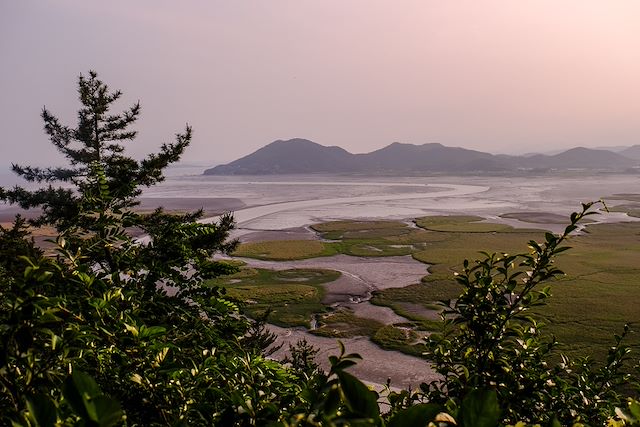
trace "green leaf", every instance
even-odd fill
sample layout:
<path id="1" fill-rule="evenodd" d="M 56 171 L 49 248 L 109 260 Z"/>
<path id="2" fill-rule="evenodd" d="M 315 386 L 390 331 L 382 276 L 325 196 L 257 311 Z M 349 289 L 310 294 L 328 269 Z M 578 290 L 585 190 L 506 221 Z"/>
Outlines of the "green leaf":
<path id="1" fill-rule="evenodd" d="M 134 326 L 125 323 L 125 329 L 129 332 L 135 337 L 138 337 L 139 333 L 139 330 Z"/>
<path id="2" fill-rule="evenodd" d="M 100 427 L 109 427 L 114 425 L 121 421 L 124 413 L 121 409 L 119 404 L 115 399 L 103 395 L 93 398 L 91 402 L 94 408 L 95 420 Z"/>
<path id="3" fill-rule="evenodd" d="M 327 394 L 327 397 L 324 403 L 324 411 L 327 415 L 332 416 L 337 412 L 340 407 L 340 401 L 341 403 L 340 395 L 339 391 L 337 387 L 332 387 Z"/>
<path id="4" fill-rule="evenodd" d="M 333 366 L 334 371 L 341 371 L 357 364 L 355 361 L 347 359 L 342 359 Z"/>
<path id="5" fill-rule="evenodd" d="M 166 328 L 161 326 L 155 326 L 147 327 L 143 325 L 140 329 L 139 334 L 140 338 L 153 338 L 158 336 L 163 335 L 166 333 Z"/>
<path id="6" fill-rule="evenodd" d="M 34 421 L 36 426 L 41 427 L 45 427 L 54 426 L 57 420 L 57 416 L 55 404 L 50 399 L 50 398 L 44 395 L 37 395 L 27 401 L 26 405 L 30 414 L 30 418 Z"/>
<path id="7" fill-rule="evenodd" d="M 500 410 L 495 390 L 477 389 L 470 392 L 463 400 L 460 411 L 460 422 L 462 427 L 495 427 L 499 425 L 500 417 Z"/>
<path id="8" fill-rule="evenodd" d="M 19 351 L 26 352 L 31 346 L 34 340 L 32 328 L 25 326 L 21 326 L 17 331 L 14 336 L 15 341 L 18 347 Z"/>
<path id="9" fill-rule="evenodd" d="M 340 381 L 341 388 L 348 408 L 353 412 L 358 415 L 376 420 L 379 419 L 379 407 L 377 401 L 378 394 L 373 392 L 363 383 L 355 377 L 343 371 L 338 371 L 337 375 Z"/>
<path id="10" fill-rule="evenodd" d="M 559 421 L 555 415 L 550 421 L 548 425 L 548 427 L 562 427 L 561 423 Z"/>
<path id="11" fill-rule="evenodd" d="M 387 425 L 389 427 L 424 427 L 435 418 L 437 414 L 441 412 L 442 408 L 436 404 L 417 404 L 399 412 L 390 419 Z"/>
<path id="12" fill-rule="evenodd" d="M 65 400 L 80 417 L 84 419 L 90 419 L 86 403 L 88 398 L 99 393 L 98 387 L 94 380 L 88 375 L 79 371 L 75 370 L 65 381 L 63 387 L 63 395 Z"/>
<path id="13" fill-rule="evenodd" d="M 628 409 L 631 414 L 636 420 L 640 421 L 640 403 L 637 401 L 631 401 L 630 400 Z"/>
<path id="14" fill-rule="evenodd" d="M 100 389 L 92 377 L 80 371 L 74 370 L 72 374 L 66 379 L 63 388 L 63 396 L 78 416 L 80 416 L 85 422 L 92 421 L 87 425 L 95 425 L 107 427 L 111 426 L 117 423 L 122 419 L 123 413 L 118 402 L 114 399 L 103 395 Z"/>
<path id="15" fill-rule="evenodd" d="M 558 254 L 567 250 L 571 249 L 571 247 L 569 246 L 564 246 L 562 247 L 556 248 L 554 252 L 556 254 Z"/>

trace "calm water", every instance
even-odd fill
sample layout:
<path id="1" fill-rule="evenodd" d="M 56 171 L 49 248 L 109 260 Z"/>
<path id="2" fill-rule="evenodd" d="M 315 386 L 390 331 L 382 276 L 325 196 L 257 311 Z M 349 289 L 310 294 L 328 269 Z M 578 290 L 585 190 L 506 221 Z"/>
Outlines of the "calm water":
<path id="1" fill-rule="evenodd" d="M 640 177 L 629 175 L 616 175 L 565 177 L 408 177 L 354 177 L 318 175 L 227 177 L 189 175 L 171 177 L 160 185 L 145 191 L 144 197 L 164 198 L 173 197 L 237 198 L 248 207 L 235 211 L 235 217 L 241 229 L 277 230 L 306 225 L 314 222 L 338 219 L 359 218 L 374 219 L 379 218 L 398 219 L 437 214 L 474 214 L 492 219 L 505 212 L 538 211 L 567 215 L 580 207 L 579 203 L 608 197 L 618 193 L 640 193 Z M 600 221 L 617 221 L 629 219 L 624 214 L 607 214 L 600 217 Z M 612 205 L 621 202 L 611 200 Z"/>

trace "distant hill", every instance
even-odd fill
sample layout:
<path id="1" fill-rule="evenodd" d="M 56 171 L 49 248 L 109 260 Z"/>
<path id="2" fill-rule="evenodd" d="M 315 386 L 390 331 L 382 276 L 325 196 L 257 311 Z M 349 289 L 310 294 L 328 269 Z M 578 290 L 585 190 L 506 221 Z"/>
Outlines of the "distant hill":
<path id="1" fill-rule="evenodd" d="M 526 163 L 536 168 L 561 169 L 581 169 L 604 170 L 623 170 L 635 166 L 639 163 L 623 155 L 606 150 L 602 150 L 590 149 L 582 147 L 576 147 L 555 155 L 534 155 L 526 158 Z M 523 163 L 519 162 L 522 168 Z"/>
<path id="2" fill-rule="evenodd" d="M 457 172 L 466 171 L 493 171 L 509 169 L 509 165 L 492 154 L 455 147 L 447 147 L 437 143 L 419 145 L 396 143 L 370 153 L 357 155 L 359 165 L 361 170 L 387 172 L 419 172 L 423 171 L 444 172 L 453 171 Z"/>
<path id="3" fill-rule="evenodd" d="M 630 147 L 628 146 L 599 146 L 597 147 L 593 147 L 593 149 L 599 150 L 603 150 L 612 151 L 618 153 Z"/>
<path id="4" fill-rule="evenodd" d="M 626 148 L 618 153 L 626 157 L 637 160 L 640 160 L 640 145 L 634 145 L 633 146 Z"/>
<path id="5" fill-rule="evenodd" d="M 526 156 L 495 155 L 488 153 L 456 147 L 449 147 L 436 143 L 417 145 L 396 142 L 373 152 L 362 154 L 353 154 L 339 147 L 327 147 L 305 139 L 292 139 L 286 141 L 278 140 L 246 156 L 227 164 L 217 166 L 204 171 L 204 175 L 251 175 L 274 174 L 329 173 L 401 174 L 406 173 L 454 173 L 503 172 L 521 170 L 549 170 L 578 169 L 622 171 L 640 165 L 640 153 L 636 159 L 632 157 L 634 147 L 639 153 L 640 145 L 629 148 L 631 155 L 627 156 L 606 150 L 597 150 L 578 147 L 553 155 L 538 154 Z"/>
<path id="6" fill-rule="evenodd" d="M 282 174 L 325 172 L 333 173 L 340 172 L 348 172 L 355 168 L 354 155 L 339 147 L 326 147 L 305 139 L 292 139 L 286 141 L 278 140 L 267 145 L 250 154 L 230 163 L 205 170 L 204 175 L 229 175 Z"/>

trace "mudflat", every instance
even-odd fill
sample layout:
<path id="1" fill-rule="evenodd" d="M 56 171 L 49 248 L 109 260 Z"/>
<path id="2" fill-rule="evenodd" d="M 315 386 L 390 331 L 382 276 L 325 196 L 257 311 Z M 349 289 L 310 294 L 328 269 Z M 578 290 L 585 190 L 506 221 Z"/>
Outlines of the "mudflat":
<path id="1" fill-rule="evenodd" d="M 340 340 L 345 346 L 347 353 L 359 353 L 364 359 L 357 364 L 348 370 L 365 381 L 381 387 L 390 379 L 392 388 L 410 389 L 416 389 L 423 382 L 429 382 L 439 377 L 432 369 L 429 362 L 423 359 L 411 356 L 395 351 L 384 350 L 372 342 L 366 337 L 355 337 L 353 338 L 344 338 Z M 316 360 L 323 369 L 329 370 L 328 356 L 340 353 L 337 340 L 333 338 L 321 337 L 310 334 L 303 328 L 283 328 L 275 326 L 269 326 L 270 331 L 276 334 L 279 342 L 284 346 L 270 357 L 281 360 L 287 354 L 289 344 L 293 345 L 301 339 L 305 339 L 319 350 Z"/>

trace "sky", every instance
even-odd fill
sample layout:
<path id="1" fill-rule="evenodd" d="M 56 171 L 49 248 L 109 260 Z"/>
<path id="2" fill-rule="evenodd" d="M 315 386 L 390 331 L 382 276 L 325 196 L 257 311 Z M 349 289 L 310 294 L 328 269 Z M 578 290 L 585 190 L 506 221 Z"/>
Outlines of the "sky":
<path id="1" fill-rule="evenodd" d="M 124 109 L 139 99 L 142 106 L 139 135 L 129 151 L 135 158 L 156 150 L 189 123 L 194 129 L 194 140 L 182 161 L 209 166 L 237 159 L 277 139 L 307 138 L 323 145 L 338 145 L 353 153 L 373 151 L 396 141 L 418 144 L 435 142 L 496 153 L 544 152 L 577 146 L 594 147 L 640 144 L 640 2 L 635 0 L 264 0 L 260 1 L 170 0 L 1 0 L 0 5 L 0 167 L 12 162 L 41 165 L 62 162 L 43 132 L 40 111 L 45 106 L 67 124 L 75 125 L 77 106 L 77 76 L 94 69 L 110 87 L 125 93 L 117 109 Z"/>

